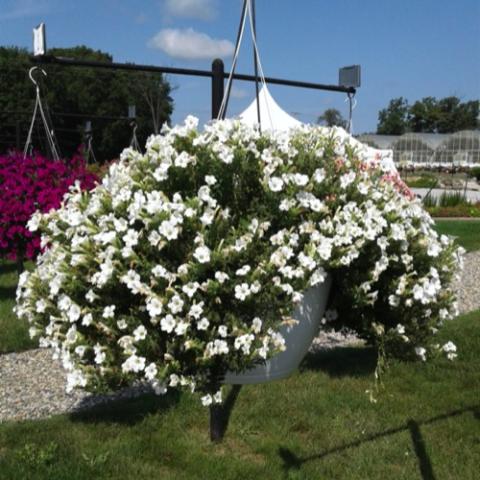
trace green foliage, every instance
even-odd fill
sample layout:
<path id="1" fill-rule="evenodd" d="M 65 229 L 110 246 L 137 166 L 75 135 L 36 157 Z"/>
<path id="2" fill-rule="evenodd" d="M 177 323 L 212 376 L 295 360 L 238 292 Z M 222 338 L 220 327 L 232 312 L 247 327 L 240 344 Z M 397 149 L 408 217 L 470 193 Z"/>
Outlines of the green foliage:
<path id="1" fill-rule="evenodd" d="M 409 109 L 408 102 L 404 97 L 400 97 L 391 100 L 387 108 L 380 111 L 378 117 L 377 134 L 384 134 L 401 135 L 407 131 L 408 117 L 408 111 Z"/>
<path id="2" fill-rule="evenodd" d="M 453 364 L 442 358 L 428 364 L 404 362 L 394 362 L 384 378 L 388 393 L 380 395 L 376 404 L 370 404 L 364 390 L 369 388 L 376 357 L 370 349 L 359 347 L 338 348 L 310 355 L 304 362 L 299 372 L 282 381 L 243 387 L 231 412 L 229 425 L 223 444 L 208 444 L 208 414 L 190 394 L 159 398 L 150 396 L 119 402 L 71 416 L 59 416 L 45 420 L 0 424 L 0 479 L 69 480 L 113 479 L 212 480 L 249 479 L 275 480 L 292 478 L 357 480 L 362 479 L 381 480 L 385 479 L 408 480 L 426 478 L 422 473 L 427 466 L 438 479 L 477 479 L 480 454 L 478 446 L 480 376 L 479 333 L 480 311 L 448 323 L 438 339 L 441 344 L 449 337 L 459 346 L 459 357 Z M 48 469 L 38 469 L 28 464 L 22 465 L 15 453 L 26 443 L 44 445 L 50 442 L 58 444 L 58 450 Z M 110 452 L 107 461 L 101 462 L 104 452 Z"/>
<path id="3" fill-rule="evenodd" d="M 436 187 L 438 183 L 438 179 L 433 175 L 421 175 L 420 177 L 412 178 L 407 178 L 404 182 L 411 188 L 432 188 Z"/>
<path id="4" fill-rule="evenodd" d="M 472 176 L 473 177 L 478 181 L 476 182 L 480 182 L 480 167 L 476 167 L 472 169 L 471 168 L 470 172 Z"/>
<path id="5" fill-rule="evenodd" d="M 443 191 L 439 197 L 436 197 L 431 194 L 427 195 L 423 200 L 424 207 L 437 207 L 435 206 L 444 207 L 469 206 L 472 205 L 465 196 L 463 192 L 459 191 Z"/>
<path id="6" fill-rule="evenodd" d="M 443 191 L 438 200 L 438 205 L 441 207 L 452 207 L 460 205 L 470 205 L 470 203 L 465 196 L 463 192 L 457 191 L 451 192 Z"/>
<path id="7" fill-rule="evenodd" d="M 18 460 L 28 468 L 35 469 L 51 465 L 54 461 L 58 450 L 58 444 L 54 442 L 50 442 L 43 446 L 37 445 L 33 443 L 27 443 L 20 449 L 16 452 Z"/>
<path id="8" fill-rule="evenodd" d="M 84 135 L 85 121 L 92 120 L 93 146 L 98 160 L 103 161 L 116 158 L 124 147 L 128 146 L 133 132 L 127 117 L 128 105 L 136 105 L 139 144 L 144 144 L 146 139 L 150 134 L 158 132 L 162 124 L 169 120 L 172 109 L 171 89 L 169 83 L 160 74 L 117 71 L 79 67 L 67 67 L 47 64 L 41 66 L 47 73 L 47 78 L 37 75 L 42 91 L 47 102 L 63 156 L 71 156 L 85 140 Z M 6 47 L 0 47 L 0 70 L 2 74 L 2 87 L 0 91 L 0 110 L 6 118 L 1 118 L 6 144 L 1 148 L 10 148 L 15 146 L 15 125 L 19 121 L 21 148 L 26 139 L 30 112 L 33 112 L 35 90 L 28 77 L 28 71 L 31 66 L 28 53 L 25 49 Z M 49 53 L 58 56 L 112 63 L 112 55 L 83 46 L 50 49 Z M 39 134 L 34 134 L 34 148 L 42 150 L 46 149 L 43 131 L 39 129 Z"/>
<path id="9" fill-rule="evenodd" d="M 436 207 L 437 205 L 437 200 L 435 196 L 430 193 L 431 194 L 427 194 L 423 199 L 422 202 L 425 208 L 429 208 Z"/>
<path id="10" fill-rule="evenodd" d="M 476 218 L 480 218 L 480 204 L 477 203 L 476 205 L 466 204 L 462 204 L 452 207 L 443 207 L 437 206 L 431 207 L 427 207 L 428 211 L 432 217 L 451 217 Z"/>
<path id="11" fill-rule="evenodd" d="M 347 123 L 340 112 L 334 108 L 330 108 L 325 110 L 323 114 L 317 118 L 317 123 L 324 124 L 328 127 L 338 126 L 344 128 L 346 127 Z"/>
<path id="12" fill-rule="evenodd" d="M 380 111 L 377 129 L 377 134 L 389 134 L 400 135 L 407 132 L 440 133 L 449 133 L 464 130 L 472 130 L 478 128 L 478 118 L 480 110 L 480 104 L 479 100 L 463 102 L 457 97 L 452 96 L 437 100 L 435 97 L 426 97 L 421 100 L 416 101 L 413 105 L 409 105 L 408 101 L 402 97 L 392 99 L 387 108 Z"/>

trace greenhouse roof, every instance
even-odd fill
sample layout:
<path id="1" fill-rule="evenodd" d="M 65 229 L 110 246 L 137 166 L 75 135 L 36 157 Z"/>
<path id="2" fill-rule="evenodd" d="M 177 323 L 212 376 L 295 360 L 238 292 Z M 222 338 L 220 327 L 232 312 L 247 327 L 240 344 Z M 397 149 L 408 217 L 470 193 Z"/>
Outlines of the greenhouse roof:
<path id="1" fill-rule="evenodd" d="M 466 130 L 457 132 L 445 134 L 429 133 L 417 133 L 411 132 L 400 135 L 391 135 L 369 134 L 359 135 L 358 140 L 372 144 L 374 144 L 380 148 L 384 149 L 389 148 L 395 148 L 395 145 L 401 141 L 419 141 L 423 143 L 433 150 L 437 149 L 441 145 L 453 138 L 458 139 L 480 139 L 480 131 L 476 130 Z"/>

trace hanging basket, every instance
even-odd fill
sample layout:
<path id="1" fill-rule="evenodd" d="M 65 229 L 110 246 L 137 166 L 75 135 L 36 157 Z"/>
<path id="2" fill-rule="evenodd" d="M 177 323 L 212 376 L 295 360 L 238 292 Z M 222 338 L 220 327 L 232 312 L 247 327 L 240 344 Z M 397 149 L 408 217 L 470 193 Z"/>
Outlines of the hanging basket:
<path id="1" fill-rule="evenodd" d="M 285 378 L 295 371 L 299 366 L 319 330 L 320 322 L 323 316 L 328 300 L 332 280 L 329 275 L 322 284 L 311 288 L 305 293 L 302 301 L 291 316 L 299 322 L 292 326 L 282 326 L 279 330 L 285 340 L 286 350 L 269 359 L 263 364 L 241 373 L 227 372 L 224 383 L 238 385 L 264 383 Z"/>

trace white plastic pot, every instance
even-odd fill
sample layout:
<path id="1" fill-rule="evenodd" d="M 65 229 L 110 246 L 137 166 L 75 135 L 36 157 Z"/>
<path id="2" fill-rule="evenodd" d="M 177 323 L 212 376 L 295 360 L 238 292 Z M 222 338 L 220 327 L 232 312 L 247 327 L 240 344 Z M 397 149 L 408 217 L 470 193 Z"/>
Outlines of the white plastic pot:
<path id="1" fill-rule="evenodd" d="M 292 326 L 282 326 L 279 330 L 286 342 L 286 350 L 273 357 L 262 364 L 241 373 L 227 372 L 224 383 L 237 385 L 263 383 L 287 377 L 297 369 L 308 350 L 314 338 L 318 334 L 319 328 L 327 303 L 331 285 L 331 278 L 329 275 L 323 284 L 311 288 L 305 292 L 303 300 L 295 310 L 292 317 L 299 322 Z"/>

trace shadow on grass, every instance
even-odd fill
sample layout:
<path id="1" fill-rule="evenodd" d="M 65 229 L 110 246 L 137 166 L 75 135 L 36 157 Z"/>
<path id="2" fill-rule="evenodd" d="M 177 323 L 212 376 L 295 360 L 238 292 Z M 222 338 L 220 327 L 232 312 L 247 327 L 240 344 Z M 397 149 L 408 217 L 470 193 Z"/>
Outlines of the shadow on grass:
<path id="1" fill-rule="evenodd" d="M 436 480 L 430 459 L 427 453 L 424 440 L 421 434 L 420 427 L 434 423 L 467 413 L 472 413 L 475 419 L 480 421 L 480 404 L 478 404 L 442 414 L 423 421 L 417 421 L 410 419 L 404 424 L 398 427 L 375 433 L 354 441 L 311 455 L 304 457 L 299 457 L 288 448 L 282 447 L 278 448 L 278 453 L 283 463 L 283 469 L 285 473 L 285 478 L 291 478 L 291 470 L 299 470 L 304 463 L 322 459 L 330 455 L 341 453 L 349 449 L 355 448 L 367 443 L 405 431 L 409 431 L 415 453 L 417 457 L 422 480 Z"/>
<path id="2" fill-rule="evenodd" d="M 172 390 L 166 394 L 159 396 L 152 393 L 144 393 L 134 398 L 122 398 L 118 399 L 104 397 L 101 404 L 90 406 L 93 397 L 87 397 L 79 406 L 80 410 L 70 414 L 70 419 L 75 422 L 94 423 L 112 423 L 128 425 L 134 425 L 140 422 L 147 416 L 167 411 L 178 403 L 180 398 L 180 392 Z"/>
<path id="3" fill-rule="evenodd" d="M 0 274 L 15 272 L 17 272 L 17 267 L 16 263 L 12 262 L 0 262 Z"/>
<path id="4" fill-rule="evenodd" d="M 358 377 L 369 376 L 375 371 L 377 359 L 377 354 L 374 348 L 360 346 L 358 347 L 352 346 L 350 347 L 340 347 L 308 354 L 305 358 L 300 366 L 300 371 L 312 370 L 325 372 L 331 377 L 338 377 L 349 376 Z"/>
<path id="5" fill-rule="evenodd" d="M 11 300 L 15 299 L 16 295 L 16 286 L 7 286 L 9 287 L 4 286 L 0 286 L 0 301 Z"/>

